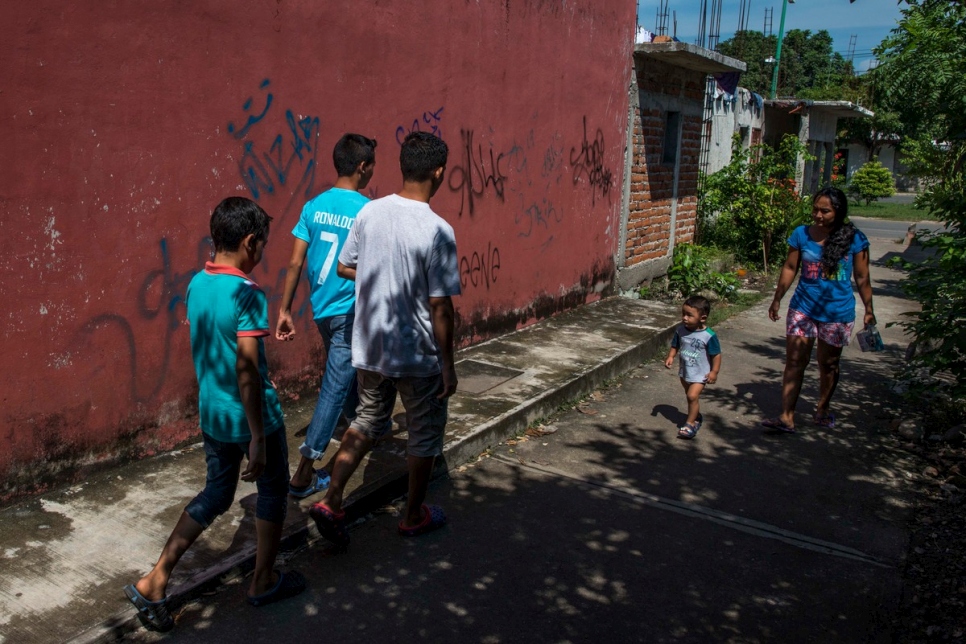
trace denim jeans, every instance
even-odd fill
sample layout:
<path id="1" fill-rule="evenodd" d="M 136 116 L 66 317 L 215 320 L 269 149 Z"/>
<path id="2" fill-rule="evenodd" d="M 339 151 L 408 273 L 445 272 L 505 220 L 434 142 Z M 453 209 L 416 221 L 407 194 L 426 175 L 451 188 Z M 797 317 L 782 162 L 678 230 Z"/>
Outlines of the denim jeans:
<path id="1" fill-rule="evenodd" d="M 185 512 L 206 529 L 216 517 L 230 509 L 233 502 L 241 471 L 242 460 L 248 455 L 249 442 L 236 443 L 219 441 L 203 433 L 203 441 L 206 458 L 207 471 L 205 488 L 185 507 Z M 283 426 L 266 437 L 266 468 L 256 482 L 258 493 L 256 505 L 256 518 L 279 524 L 283 522 L 287 511 L 289 475 L 288 452 L 286 432 Z"/>
<path id="2" fill-rule="evenodd" d="M 321 458 L 331 439 L 341 414 L 345 414 L 350 420 L 354 418 L 358 400 L 356 371 L 351 364 L 351 342 L 355 313 L 346 315 L 326 317 L 316 321 L 325 346 L 327 359 L 318 399 L 312 418 L 308 427 L 305 440 L 299 449 L 301 455 L 312 460 L 317 460 Z"/>

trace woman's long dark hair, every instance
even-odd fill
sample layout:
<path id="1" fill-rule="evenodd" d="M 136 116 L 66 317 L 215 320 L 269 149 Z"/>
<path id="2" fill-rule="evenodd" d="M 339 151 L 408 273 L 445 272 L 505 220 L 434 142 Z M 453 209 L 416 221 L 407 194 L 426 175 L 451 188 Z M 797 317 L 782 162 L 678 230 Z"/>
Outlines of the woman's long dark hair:
<path id="1" fill-rule="evenodd" d="M 840 260 L 847 256 L 851 248 L 856 230 L 852 223 L 845 223 L 848 209 L 847 197 L 842 190 L 829 186 L 816 193 L 813 198 L 813 205 L 819 198 L 824 197 L 829 199 L 835 214 L 831 232 L 824 245 L 821 261 L 823 275 L 833 275 L 837 273 Z"/>

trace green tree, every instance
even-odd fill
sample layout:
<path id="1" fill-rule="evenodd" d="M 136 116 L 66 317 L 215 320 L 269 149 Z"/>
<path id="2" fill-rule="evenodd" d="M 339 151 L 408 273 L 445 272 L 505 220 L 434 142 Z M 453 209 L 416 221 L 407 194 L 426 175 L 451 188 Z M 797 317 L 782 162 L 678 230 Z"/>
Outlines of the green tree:
<path id="1" fill-rule="evenodd" d="M 866 205 L 878 199 L 892 196 L 895 192 L 895 186 L 891 172 L 876 159 L 873 159 L 854 172 L 848 186 L 848 193 L 856 199 L 864 201 Z"/>
<path id="2" fill-rule="evenodd" d="M 783 40 L 781 64 L 779 72 L 778 95 L 817 99 L 855 100 L 846 96 L 857 93 L 850 87 L 855 82 L 851 63 L 833 51 L 833 40 L 827 31 L 823 30 L 813 33 L 809 30 L 792 29 L 786 33 Z M 745 61 L 749 69 L 742 75 L 742 86 L 766 96 L 770 89 L 773 63 L 765 63 L 766 58 L 775 56 L 777 44 L 777 36 L 765 36 L 761 31 L 736 31 L 735 36 L 720 43 L 718 47 L 718 52 Z"/>
<path id="3" fill-rule="evenodd" d="M 966 179 L 963 172 L 966 167 L 966 6 L 946 0 L 910 0 L 897 27 L 875 50 L 880 63 L 874 72 L 875 82 L 886 104 L 898 115 L 908 135 L 902 149 L 918 174 L 931 178 L 928 187 L 917 202 L 946 224 L 944 232 L 922 238 L 923 246 L 934 252 L 919 264 L 905 264 L 911 273 L 903 286 L 921 303 L 921 310 L 903 325 L 914 335 L 920 350 L 909 365 L 911 375 L 924 368 L 931 374 L 948 376 L 938 381 L 954 399 L 966 399 Z M 937 383 L 926 383 L 927 388 L 937 388 Z"/>
<path id="4" fill-rule="evenodd" d="M 891 111 L 887 105 L 874 101 L 862 103 L 875 113 L 872 118 L 861 118 L 845 119 L 840 122 L 840 138 L 846 142 L 862 144 L 868 151 L 870 158 L 879 156 L 883 145 L 887 143 L 897 143 L 903 138 L 904 125 L 898 113 Z"/>
<path id="5" fill-rule="evenodd" d="M 897 114 L 908 134 L 920 139 L 952 141 L 966 134 L 966 5 L 940 0 L 911 1 L 897 27 L 875 50 L 880 65 L 872 72 L 876 88 L 881 94 L 881 103 Z"/>
<path id="6" fill-rule="evenodd" d="M 731 162 L 716 173 L 703 178 L 698 197 L 699 234 L 703 244 L 710 244 L 732 253 L 741 261 L 762 264 L 764 268 L 777 259 L 784 257 L 786 236 L 791 227 L 800 221 L 807 205 L 796 192 L 794 179 L 796 160 L 800 154 L 808 158 L 806 149 L 794 135 L 785 135 L 777 150 L 765 145 L 742 149 L 740 135 L 736 135 L 733 141 L 733 153 Z"/>

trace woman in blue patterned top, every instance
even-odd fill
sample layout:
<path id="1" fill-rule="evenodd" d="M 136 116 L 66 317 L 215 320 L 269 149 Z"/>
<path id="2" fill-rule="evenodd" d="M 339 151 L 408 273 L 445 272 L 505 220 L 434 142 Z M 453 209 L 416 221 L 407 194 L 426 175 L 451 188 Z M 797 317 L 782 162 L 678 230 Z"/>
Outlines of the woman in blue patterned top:
<path id="1" fill-rule="evenodd" d="M 869 241 L 863 233 L 847 222 L 847 198 L 841 190 L 827 186 L 813 197 L 812 225 L 796 227 L 789 239 L 789 252 L 780 274 L 774 299 L 768 311 L 770 319 L 778 321 L 780 302 L 801 267 L 800 281 L 790 302 L 786 319 L 786 360 L 782 383 L 782 411 L 779 417 L 764 420 L 761 424 L 767 428 L 790 433 L 795 431 L 794 414 L 804 376 L 816 338 L 819 370 L 819 395 L 813 420 L 814 425 L 827 428 L 834 427 L 834 416 L 828 409 L 840 376 L 840 357 L 844 346 L 848 344 L 855 322 L 855 302 L 851 282 L 853 277 L 864 306 L 864 324 L 876 324 L 869 270 Z"/>

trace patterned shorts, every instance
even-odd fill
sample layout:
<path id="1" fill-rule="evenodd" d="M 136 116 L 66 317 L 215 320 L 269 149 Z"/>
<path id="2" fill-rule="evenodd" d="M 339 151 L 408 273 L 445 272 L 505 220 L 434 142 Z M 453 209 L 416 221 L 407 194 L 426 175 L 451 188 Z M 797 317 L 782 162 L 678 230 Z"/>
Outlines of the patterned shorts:
<path id="1" fill-rule="evenodd" d="M 854 326 L 854 321 L 848 322 L 818 322 L 799 311 L 789 308 L 786 321 L 786 335 L 813 338 L 817 337 L 826 344 L 837 347 L 848 346 Z"/>

